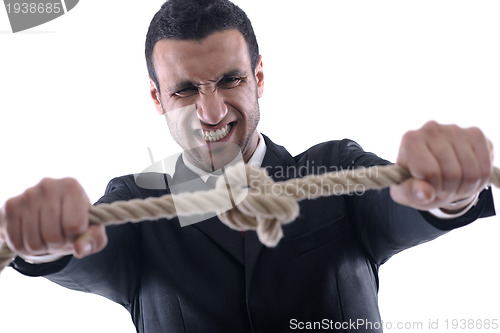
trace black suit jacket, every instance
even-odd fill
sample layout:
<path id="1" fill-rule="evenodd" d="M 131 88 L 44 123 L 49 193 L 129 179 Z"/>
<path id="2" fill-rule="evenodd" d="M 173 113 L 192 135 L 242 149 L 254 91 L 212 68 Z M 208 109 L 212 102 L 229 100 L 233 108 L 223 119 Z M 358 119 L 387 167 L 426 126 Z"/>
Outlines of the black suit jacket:
<path id="1" fill-rule="evenodd" d="M 300 216 L 292 223 L 284 227 L 284 237 L 275 249 L 262 246 L 254 232 L 241 233 L 229 229 L 215 217 L 182 228 L 177 219 L 153 221 L 108 227 L 109 244 L 101 253 L 79 260 L 69 256 L 52 264 L 30 265 L 18 258 L 12 266 L 27 275 L 44 275 L 51 280 L 68 288 L 102 295 L 126 307 L 130 312 L 138 332 L 267 332 L 272 333 L 292 331 L 299 327 L 334 328 L 346 332 L 381 332 L 377 299 L 379 266 L 399 251 L 440 236 L 448 230 L 468 224 L 477 218 L 494 214 L 492 196 L 488 189 L 482 193 L 478 204 L 464 216 L 450 221 L 443 221 L 421 212 L 393 203 L 386 189 L 358 195 L 324 198 L 300 202 Z M 363 150 L 351 140 L 334 141 L 320 144 L 295 157 L 266 137 L 267 150 L 263 163 L 275 181 L 338 169 L 389 163 Z M 130 175 L 111 180 L 100 203 L 169 194 L 168 186 L 155 190 L 141 188 L 137 177 Z M 153 175 L 157 183 L 165 184 L 188 179 L 195 181 L 196 177 L 180 160 L 172 178 L 167 175 Z"/>

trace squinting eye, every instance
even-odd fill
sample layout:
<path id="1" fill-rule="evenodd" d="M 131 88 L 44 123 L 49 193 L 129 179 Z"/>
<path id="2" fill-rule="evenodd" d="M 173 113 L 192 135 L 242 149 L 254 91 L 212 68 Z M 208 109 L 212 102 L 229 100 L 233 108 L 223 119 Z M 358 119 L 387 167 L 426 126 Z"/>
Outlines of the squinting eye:
<path id="1" fill-rule="evenodd" d="M 228 89 L 229 88 L 233 88 L 237 86 L 241 83 L 242 79 L 238 77 L 227 77 L 229 78 L 225 78 L 220 81 L 219 84 L 220 87 Z"/>
<path id="2" fill-rule="evenodd" d="M 190 87 L 188 88 L 182 89 L 176 92 L 174 95 L 178 97 L 189 97 L 194 95 L 198 93 L 198 89 L 194 87 Z"/>

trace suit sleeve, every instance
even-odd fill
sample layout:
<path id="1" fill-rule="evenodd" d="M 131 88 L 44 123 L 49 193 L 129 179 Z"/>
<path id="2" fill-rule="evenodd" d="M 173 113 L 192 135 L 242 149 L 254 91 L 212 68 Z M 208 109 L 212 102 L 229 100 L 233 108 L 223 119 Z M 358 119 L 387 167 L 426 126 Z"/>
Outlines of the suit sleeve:
<path id="1" fill-rule="evenodd" d="M 347 198 L 348 210 L 355 226 L 357 236 L 370 258 L 375 264 L 380 265 L 386 261 L 393 255 L 403 250 L 436 238 L 453 229 L 465 226 L 479 218 L 495 215 L 494 207 L 491 189 L 484 190 L 480 195 L 478 203 L 465 214 L 455 219 L 447 220 L 442 220 L 427 212 L 423 212 L 395 203 L 390 196 L 388 189 L 377 191 L 368 191 L 361 195 L 352 195 Z M 390 163 L 371 153 L 364 152 L 358 144 L 349 140 L 343 140 L 340 149 L 341 163 L 344 168 L 354 168 L 363 166 L 382 165 Z"/>
<path id="2" fill-rule="evenodd" d="M 56 283 L 70 289 L 86 292 L 91 292 L 105 297 L 125 306 L 129 304 L 133 298 L 139 282 L 138 276 L 140 261 L 140 256 L 138 243 L 140 238 L 140 229 L 137 225 L 129 223 L 124 225 L 107 227 L 108 244 L 104 250 L 98 253 L 82 259 L 78 259 L 72 256 L 67 256 L 55 262 L 35 265 L 26 262 L 19 257 L 10 265 L 24 275 L 33 276 L 43 276 Z M 122 178 L 115 178 L 109 183 L 104 196 L 95 204 L 108 203 L 115 201 L 131 199 L 131 191 Z"/>

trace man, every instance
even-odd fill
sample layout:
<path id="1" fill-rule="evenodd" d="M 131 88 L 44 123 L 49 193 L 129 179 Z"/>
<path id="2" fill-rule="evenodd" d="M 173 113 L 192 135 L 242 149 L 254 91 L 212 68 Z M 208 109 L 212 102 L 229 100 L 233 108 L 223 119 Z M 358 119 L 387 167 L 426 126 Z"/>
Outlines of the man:
<path id="1" fill-rule="evenodd" d="M 88 225 L 89 200 L 76 180 L 46 180 L 7 202 L 1 232 L 9 245 L 25 258 L 16 258 L 13 267 L 27 275 L 42 275 L 68 288 L 101 294 L 128 308 L 139 332 L 282 332 L 312 325 L 353 332 L 381 332 L 377 301 L 378 267 L 397 252 L 494 213 L 491 192 L 484 189 L 492 167 L 491 145 L 480 130 L 438 125 L 431 121 L 418 131 L 408 132 L 403 138 L 397 162 L 409 170 L 414 178 L 389 190 L 352 196 L 324 198 L 301 203 L 301 213 L 298 219 L 284 228 L 284 237 L 276 248 L 265 248 L 253 232 L 240 233 L 227 228 L 215 217 L 183 227 L 177 219 L 105 228 Z M 169 0 L 153 19 L 146 40 L 146 56 L 151 82 L 151 96 L 159 114 L 166 115 L 171 134 L 184 150 L 173 175 L 154 177 L 167 183 L 164 189 L 140 186 L 133 176 L 120 177 L 111 181 L 100 203 L 162 195 L 183 184 L 194 183 L 201 189 L 213 173 L 240 158 L 267 168 L 272 177 L 278 181 L 327 169 L 348 168 L 388 163 L 372 154 L 366 153 L 353 141 L 345 140 L 322 143 L 295 157 L 257 131 L 259 116 L 258 100 L 264 93 L 264 75 L 262 61 L 250 22 L 241 10 L 226 0 Z"/>

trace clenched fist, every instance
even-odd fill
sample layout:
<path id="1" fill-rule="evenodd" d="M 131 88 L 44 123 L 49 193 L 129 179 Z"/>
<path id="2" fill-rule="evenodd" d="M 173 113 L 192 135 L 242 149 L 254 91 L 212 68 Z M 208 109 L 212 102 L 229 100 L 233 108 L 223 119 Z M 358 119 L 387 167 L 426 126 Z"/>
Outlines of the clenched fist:
<path id="1" fill-rule="evenodd" d="M 2 210 L 0 222 L 0 238 L 4 240 L 10 248 L 21 255 L 32 256 L 51 254 L 67 255 L 72 254 L 80 258 L 97 252 L 103 249 L 107 243 L 107 237 L 103 226 L 90 226 L 88 216 L 90 201 L 82 187 L 76 180 L 68 178 L 58 180 L 46 178 L 34 187 L 28 189 L 22 194 L 8 200 Z"/>
<path id="2" fill-rule="evenodd" d="M 393 200 L 401 204 L 421 210 L 428 210 L 438 208 L 445 210 L 459 209 L 468 205 L 485 186 L 493 170 L 493 148 L 491 143 L 479 128 L 461 128 L 455 125 L 441 125 L 435 122 L 428 122 L 419 130 L 407 132 L 402 139 L 397 163 L 409 170 L 412 178 L 397 186 L 391 186 L 390 192 Z M 449 205 L 458 201 L 464 204 L 460 206 Z"/>

